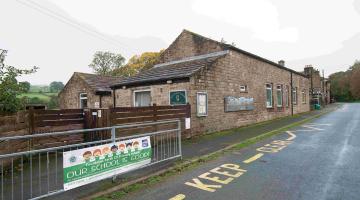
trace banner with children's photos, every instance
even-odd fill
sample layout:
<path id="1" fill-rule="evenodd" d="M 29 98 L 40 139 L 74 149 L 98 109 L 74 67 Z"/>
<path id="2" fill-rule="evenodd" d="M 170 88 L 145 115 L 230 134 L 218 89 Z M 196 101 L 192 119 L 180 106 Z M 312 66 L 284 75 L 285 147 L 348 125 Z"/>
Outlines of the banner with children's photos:
<path id="1" fill-rule="evenodd" d="M 68 190 L 97 181 L 102 179 L 111 177 L 117 174 L 131 170 L 150 163 L 152 154 L 150 138 L 149 136 L 133 139 L 86 148 L 72 151 L 63 152 L 63 162 L 64 190 Z"/>

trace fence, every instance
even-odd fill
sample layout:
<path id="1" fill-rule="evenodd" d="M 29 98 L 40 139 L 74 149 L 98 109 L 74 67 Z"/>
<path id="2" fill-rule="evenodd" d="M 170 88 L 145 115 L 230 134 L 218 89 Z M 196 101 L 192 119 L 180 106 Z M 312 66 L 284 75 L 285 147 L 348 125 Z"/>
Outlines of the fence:
<path id="1" fill-rule="evenodd" d="M 119 125 L 149 122 L 162 120 L 181 119 L 183 134 L 188 137 L 190 134 L 190 130 L 184 128 L 184 118 L 190 117 L 190 104 L 178 106 L 164 106 L 134 107 L 120 107 L 108 109 L 74 109 L 52 110 L 32 110 L 20 112 L 15 115 L 0 117 L 0 137 L 26 135 L 72 130 L 76 130 L 105 127 Z M 111 132 L 108 130 L 93 131 L 87 134 L 67 135 L 58 135 L 50 134 L 44 138 L 37 138 L 36 140 L 8 141 L 0 141 L 0 154 L 34 149 L 38 149 L 91 141 L 106 139 L 111 138 Z M 161 129 L 165 126 L 170 129 L 171 125 L 163 125 L 124 128 L 120 130 L 117 128 L 117 132 L 121 131 L 123 136 L 148 132 L 152 132 Z"/>
<path id="2" fill-rule="evenodd" d="M 63 161 L 63 153 L 66 152 L 104 144 L 112 144 L 116 142 L 147 136 L 150 137 L 151 151 L 151 159 L 150 163 L 138 167 L 142 168 L 166 161 L 181 157 L 181 124 L 180 120 L 168 120 L 164 121 L 152 122 L 134 124 L 120 125 L 108 127 L 78 130 L 52 132 L 29 135 L 24 135 L 1 137 L 0 141 L 24 142 L 33 140 L 38 140 L 49 137 L 68 137 L 76 135 L 86 135 L 98 131 L 110 131 L 112 137 L 104 139 L 104 138 L 87 142 L 71 143 L 66 143 L 60 146 L 8 153 L 4 153 L 0 154 L 1 176 L 1 199 L 36 199 L 57 194 L 64 192 Z M 120 129 L 148 127 L 149 126 L 157 126 L 158 130 L 129 136 L 122 136 Z M 116 175 L 128 172 L 127 171 L 115 174 Z M 5 163 L 11 163 L 5 166 Z M 44 119 L 46 117 L 39 117 Z"/>

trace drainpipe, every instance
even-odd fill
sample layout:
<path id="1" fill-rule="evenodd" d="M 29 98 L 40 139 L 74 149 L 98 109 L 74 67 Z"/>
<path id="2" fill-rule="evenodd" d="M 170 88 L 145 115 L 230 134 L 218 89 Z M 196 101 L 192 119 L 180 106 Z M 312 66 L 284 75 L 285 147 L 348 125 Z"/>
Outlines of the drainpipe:
<path id="1" fill-rule="evenodd" d="M 113 89 L 113 108 L 117 107 L 116 106 L 116 98 L 115 89 Z"/>
<path id="2" fill-rule="evenodd" d="M 102 95 L 99 96 L 99 102 L 100 100 L 99 104 L 99 108 L 102 108 Z"/>
<path id="3" fill-rule="evenodd" d="M 290 92 L 291 100 L 290 98 L 291 106 L 291 114 L 293 117 L 293 74 L 294 73 L 290 72 L 290 80 L 291 78 L 290 82 L 291 80 L 290 85 L 291 91 Z"/>

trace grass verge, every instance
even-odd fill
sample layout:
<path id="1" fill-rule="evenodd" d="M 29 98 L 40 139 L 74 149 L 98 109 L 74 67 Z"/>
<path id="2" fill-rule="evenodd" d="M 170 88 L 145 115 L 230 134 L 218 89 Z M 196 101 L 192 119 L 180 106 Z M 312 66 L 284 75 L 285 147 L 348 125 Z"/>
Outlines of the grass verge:
<path id="1" fill-rule="evenodd" d="M 184 160 L 176 162 L 174 166 L 168 168 L 138 179 L 119 185 L 113 187 L 107 190 L 97 193 L 86 198 L 86 199 L 105 200 L 120 199 L 129 194 L 139 190 L 161 182 L 172 176 L 176 175 L 194 168 L 209 161 L 213 160 L 224 154 L 229 151 L 241 149 L 265 139 L 278 134 L 295 127 L 308 122 L 317 118 L 332 111 L 333 109 L 321 113 L 305 119 L 274 130 L 243 141 L 243 142 L 230 145 L 220 150 L 216 151 L 212 153 L 188 160 Z"/>

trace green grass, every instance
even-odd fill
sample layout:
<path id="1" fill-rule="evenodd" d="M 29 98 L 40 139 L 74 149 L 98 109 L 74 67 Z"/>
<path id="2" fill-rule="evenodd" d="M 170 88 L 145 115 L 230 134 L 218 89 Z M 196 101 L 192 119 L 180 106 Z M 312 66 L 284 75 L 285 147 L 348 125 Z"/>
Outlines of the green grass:
<path id="1" fill-rule="evenodd" d="M 56 93 L 24 93 L 20 95 L 19 94 L 18 98 L 29 97 L 27 98 L 32 98 L 36 97 L 40 99 L 41 101 L 48 102 L 50 101 L 51 96 L 55 96 L 58 94 Z"/>

